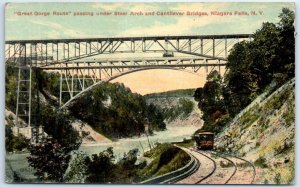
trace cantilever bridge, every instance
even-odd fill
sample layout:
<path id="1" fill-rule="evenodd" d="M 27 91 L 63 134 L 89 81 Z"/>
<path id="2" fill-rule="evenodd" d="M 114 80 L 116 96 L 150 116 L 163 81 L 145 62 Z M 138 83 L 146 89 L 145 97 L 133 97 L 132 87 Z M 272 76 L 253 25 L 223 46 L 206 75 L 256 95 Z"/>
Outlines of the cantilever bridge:
<path id="1" fill-rule="evenodd" d="M 83 93 L 104 81 L 108 81 L 124 75 L 138 71 L 153 69 L 164 69 L 187 70 L 196 72 L 202 67 L 211 67 L 211 70 L 217 67 L 225 66 L 229 52 L 233 45 L 244 40 L 251 40 L 254 35 L 248 34 L 232 34 L 230 35 L 203 35 L 181 36 L 164 36 L 142 37 L 91 38 L 75 39 L 58 39 L 36 40 L 13 40 L 5 42 L 5 57 L 6 65 L 18 68 L 18 83 L 17 87 L 16 120 L 17 126 L 20 116 L 30 127 L 31 119 L 32 77 L 32 72 L 37 69 L 41 69 L 45 71 L 55 71 L 60 73 L 60 96 L 59 103 L 62 109 Z M 120 58 L 115 58 L 122 53 L 132 54 L 136 57 Z M 69 98 L 63 103 L 62 98 Z M 158 53 L 161 57 L 156 57 Z"/>

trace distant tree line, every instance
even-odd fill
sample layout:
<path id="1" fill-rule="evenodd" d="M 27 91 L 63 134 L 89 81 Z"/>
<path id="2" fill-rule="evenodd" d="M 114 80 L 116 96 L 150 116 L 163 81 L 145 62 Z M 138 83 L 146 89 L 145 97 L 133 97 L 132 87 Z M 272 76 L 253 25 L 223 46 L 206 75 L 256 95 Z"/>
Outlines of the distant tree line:
<path id="1" fill-rule="evenodd" d="M 279 16 L 280 20 L 277 24 L 267 22 L 262 24 L 262 27 L 254 33 L 254 37 L 252 41 L 244 41 L 234 45 L 228 57 L 228 62 L 226 66 L 227 72 L 224 76 L 223 80 L 217 72 L 213 72 L 207 77 L 207 81 L 203 88 L 198 88 L 195 92 L 194 97 L 203 113 L 203 118 L 205 122 L 202 130 L 209 130 L 219 132 L 226 123 L 240 111 L 244 108 L 260 94 L 267 89 L 273 89 L 277 88 L 288 80 L 295 76 L 295 32 L 294 23 L 295 13 L 287 8 L 283 8 Z"/>
<path id="2" fill-rule="evenodd" d="M 164 108 L 160 109 L 162 110 L 164 121 L 165 119 L 168 123 L 169 122 L 173 121 L 177 119 L 182 119 L 182 120 L 187 118 L 192 112 L 194 108 L 194 102 L 186 98 L 180 98 L 177 105 L 170 108 Z"/>

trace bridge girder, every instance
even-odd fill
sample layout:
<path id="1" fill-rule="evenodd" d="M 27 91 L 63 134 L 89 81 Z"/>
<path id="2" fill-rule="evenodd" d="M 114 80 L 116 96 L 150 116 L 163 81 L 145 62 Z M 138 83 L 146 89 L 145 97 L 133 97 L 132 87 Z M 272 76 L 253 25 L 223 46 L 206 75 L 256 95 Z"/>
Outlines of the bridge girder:
<path id="1" fill-rule="evenodd" d="M 207 73 L 208 70 L 212 71 L 215 67 L 219 67 L 220 72 L 220 67 L 226 65 L 225 61 L 215 59 L 197 58 L 190 58 L 186 57 L 180 58 L 176 58 L 159 58 L 137 59 L 138 58 L 130 59 L 102 59 L 74 61 L 70 64 L 71 63 L 66 63 L 63 65 L 58 65 L 43 67 L 40 69 L 51 71 L 55 71 L 59 72 L 61 76 L 60 79 L 60 101 L 59 99 L 60 106 L 65 106 L 62 101 L 63 98 L 67 103 L 77 97 L 77 95 L 82 93 L 89 89 L 89 87 L 92 87 L 100 81 L 109 81 L 118 77 L 131 73 L 144 70 L 155 69 L 170 69 L 193 72 L 193 73 L 197 73 L 201 67 L 205 67 Z"/>
<path id="2" fill-rule="evenodd" d="M 233 35 L 209 35 L 187 36 L 169 36 L 147 37 L 131 37 L 109 38 L 98 38 L 76 39 L 42 40 L 20 40 L 6 41 L 5 44 L 7 62 L 16 62 L 16 58 L 25 58 L 25 60 L 35 59 L 37 63 L 32 66 L 41 67 L 68 62 L 80 59 L 94 56 L 104 54 L 131 53 L 155 53 L 174 52 L 215 59 L 226 60 L 230 49 L 236 43 L 242 40 L 250 40 L 253 36 L 250 34 L 235 34 Z M 21 51 L 27 51 L 24 53 Z"/>

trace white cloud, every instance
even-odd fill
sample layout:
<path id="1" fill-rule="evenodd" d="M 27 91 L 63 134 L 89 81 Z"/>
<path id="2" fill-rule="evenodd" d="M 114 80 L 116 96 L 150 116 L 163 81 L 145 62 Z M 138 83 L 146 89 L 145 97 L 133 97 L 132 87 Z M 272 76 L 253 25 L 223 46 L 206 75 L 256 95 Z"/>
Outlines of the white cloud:
<path id="1" fill-rule="evenodd" d="M 140 12 L 138 11 L 145 12 L 149 12 L 155 10 L 156 10 L 160 7 L 159 6 L 158 4 L 150 3 L 136 3 L 130 10 L 130 11 L 135 12 Z"/>
<path id="2" fill-rule="evenodd" d="M 114 11 L 122 7 L 123 5 L 124 7 L 124 3 L 92 3 L 91 7 L 94 8 L 99 9 L 97 8 L 105 9 L 105 11 Z"/>
<path id="3" fill-rule="evenodd" d="M 62 29 L 63 27 L 63 26 L 57 23 L 56 23 L 49 21 L 41 20 L 31 19 L 30 22 L 34 24 L 45 26 L 49 27 L 53 29 Z"/>
<path id="4" fill-rule="evenodd" d="M 257 26 L 255 24 L 253 27 L 253 22 L 245 25 L 244 22 L 249 22 L 249 17 L 245 16 L 214 16 L 210 15 L 211 11 L 227 11 L 232 12 L 232 9 L 230 9 L 233 4 L 229 3 L 216 3 L 179 3 L 171 5 L 168 8 L 172 11 L 180 11 L 187 12 L 187 11 L 194 12 L 207 12 L 209 16 L 189 16 L 185 15 L 180 17 L 176 17 L 177 21 L 174 23 L 166 23 L 162 21 L 167 17 L 154 15 L 158 19 L 153 23 L 149 23 L 149 27 L 135 27 L 129 28 L 116 36 L 135 36 L 170 35 L 181 35 L 196 34 L 194 33 L 190 33 L 194 30 L 200 28 L 204 28 L 209 25 L 216 24 L 214 25 L 221 24 L 225 26 L 231 23 L 238 22 L 242 23 L 249 29 Z M 137 3 L 132 10 L 137 12 L 138 10 L 145 11 L 157 10 L 157 5 L 158 4 L 145 4 Z M 264 4 L 259 6 L 260 9 L 268 5 Z M 262 18 L 255 22 L 261 22 L 265 17 L 260 17 Z M 246 29 L 244 28 L 237 28 L 238 31 Z M 152 5 L 152 8 L 146 6 Z"/>
<path id="5" fill-rule="evenodd" d="M 164 19 L 163 15 L 162 17 L 157 16 L 157 21 L 148 27 L 144 27 L 136 28 L 137 27 L 127 29 L 118 35 L 121 36 L 136 36 L 169 35 L 183 35 L 194 34 L 196 33 L 191 33 L 193 29 L 201 27 L 204 27 L 213 23 L 214 24 L 222 23 L 224 24 L 237 21 L 234 17 L 230 17 L 208 16 L 186 16 L 178 17 L 176 23 L 166 24 L 160 21 L 159 19 Z"/>
<path id="6" fill-rule="evenodd" d="M 45 26 L 50 28 L 50 31 L 47 31 L 45 35 L 46 35 L 48 39 L 65 38 L 80 38 L 89 37 L 86 33 L 75 29 L 71 29 L 66 27 L 66 25 L 62 26 L 63 25 L 54 22 L 42 20 L 30 20 L 30 22 L 34 24 L 39 25 Z"/>

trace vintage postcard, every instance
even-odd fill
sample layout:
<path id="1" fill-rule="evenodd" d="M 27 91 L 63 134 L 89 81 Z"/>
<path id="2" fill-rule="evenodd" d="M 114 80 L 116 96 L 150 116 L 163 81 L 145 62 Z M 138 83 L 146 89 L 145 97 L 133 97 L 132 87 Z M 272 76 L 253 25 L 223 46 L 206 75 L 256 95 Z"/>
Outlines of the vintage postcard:
<path id="1" fill-rule="evenodd" d="M 295 178 L 295 4 L 290 2 L 271 2 L 245 3 L 239 2 L 213 3 L 55 3 L 6 3 L 5 8 L 5 150 L 5 178 L 7 183 L 61 183 L 114 184 L 294 184 Z"/>

